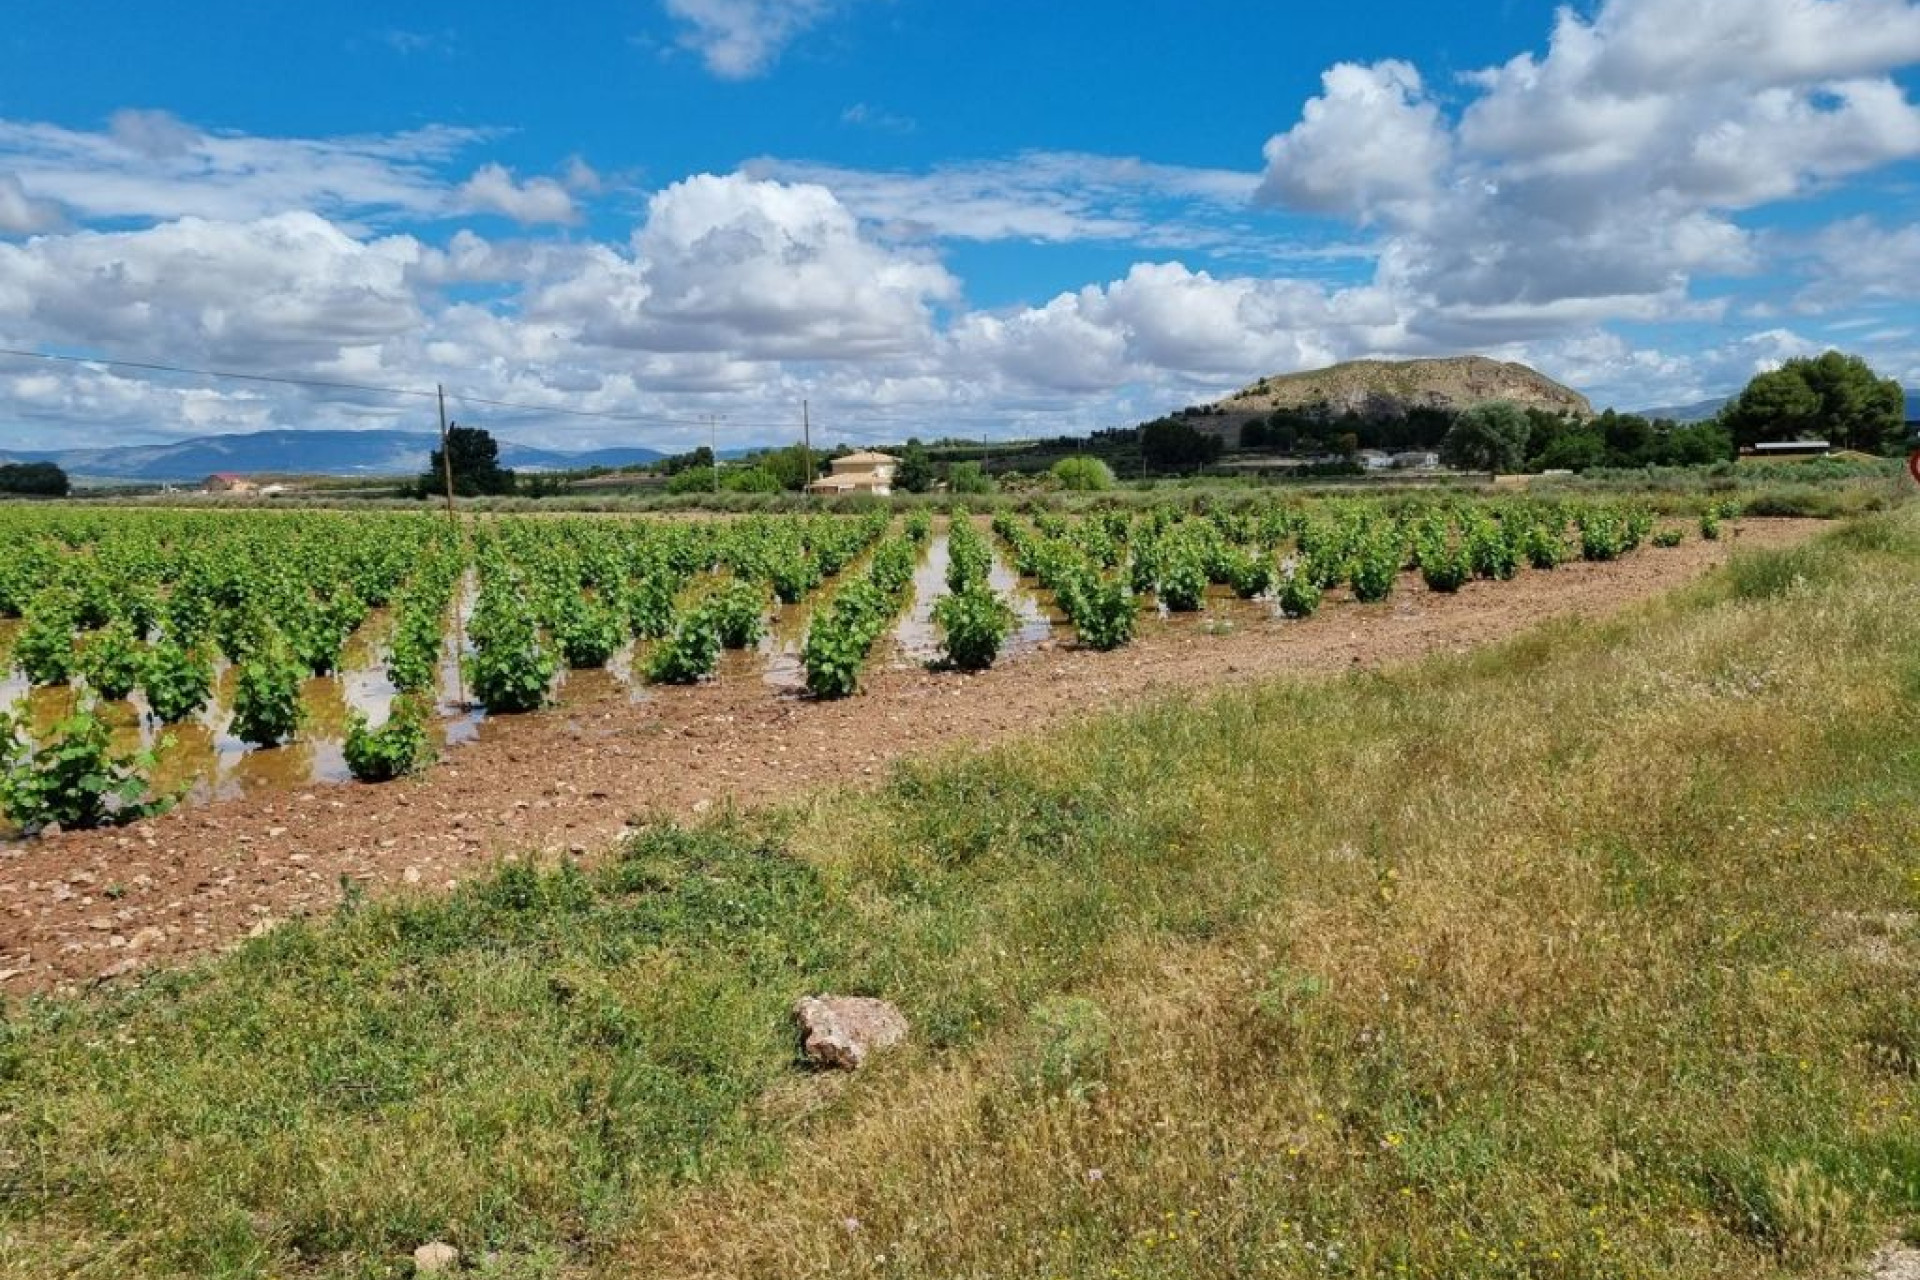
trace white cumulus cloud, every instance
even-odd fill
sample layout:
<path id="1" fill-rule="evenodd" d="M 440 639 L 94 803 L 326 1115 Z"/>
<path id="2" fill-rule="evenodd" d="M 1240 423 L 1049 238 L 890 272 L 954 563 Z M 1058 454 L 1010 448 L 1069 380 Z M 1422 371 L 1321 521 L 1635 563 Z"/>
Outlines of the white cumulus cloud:
<path id="1" fill-rule="evenodd" d="M 1450 158 L 1450 138 L 1438 107 L 1427 99 L 1419 72 L 1407 62 L 1389 60 L 1368 66 L 1341 62 L 1323 74 L 1323 95 L 1306 103 L 1299 124 L 1265 144 L 1266 174 L 1259 193 L 1265 200 L 1315 213 L 1340 214 L 1366 221 L 1383 214 L 1417 222 L 1419 210 L 1433 199 Z"/>
<path id="2" fill-rule="evenodd" d="M 500 214 L 524 224 L 577 222 L 579 216 L 572 195 L 561 183 L 549 178 L 533 178 L 521 183 L 508 168 L 496 163 L 488 163 L 477 170 L 458 190 L 455 201 L 466 211 Z"/>
<path id="3" fill-rule="evenodd" d="M 15 174 L 0 171 L 0 234 L 13 235 L 28 234 L 48 230 L 61 224 L 65 218 L 57 202 L 37 198 L 29 194 Z"/>
<path id="4" fill-rule="evenodd" d="M 1891 72 L 1920 59 L 1920 5 L 1891 0 L 1607 0 L 1590 17 L 1563 8 L 1544 55 L 1525 54 L 1466 79 L 1472 97 L 1451 121 L 1409 67 L 1396 63 L 1335 67 L 1296 125 L 1268 142 L 1263 198 L 1288 207 L 1376 224 L 1386 233 L 1378 281 L 1400 298 L 1414 331 L 1441 345 L 1510 341 L 1621 320 L 1708 319 L 1714 308 L 1693 298 L 1698 280 L 1755 274 L 1762 255 L 1738 215 L 1920 154 L 1920 114 Z"/>
<path id="5" fill-rule="evenodd" d="M 793 40 L 831 14 L 841 0 L 666 0 L 666 11 L 684 25 L 680 43 L 698 53 L 712 74 L 728 79 L 749 79 L 766 71 Z"/>
<path id="6" fill-rule="evenodd" d="M 957 296 L 957 282 L 934 258 L 919 252 L 887 248 L 865 236 L 853 214 L 824 187 L 759 180 L 737 175 L 695 175 L 653 196 L 629 257 L 607 247 L 594 252 L 574 275 L 545 287 L 536 306 L 540 315 L 573 319 L 595 340 L 612 345 L 683 351 L 722 350 L 755 359 L 849 360 L 899 354 L 925 345 L 933 329 L 932 306 Z"/>

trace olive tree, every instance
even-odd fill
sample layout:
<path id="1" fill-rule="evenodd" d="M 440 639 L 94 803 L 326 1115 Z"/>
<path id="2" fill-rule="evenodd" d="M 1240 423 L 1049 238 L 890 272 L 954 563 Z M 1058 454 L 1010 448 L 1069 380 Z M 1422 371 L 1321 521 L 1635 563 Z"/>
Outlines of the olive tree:
<path id="1" fill-rule="evenodd" d="M 1447 465 L 1464 470 L 1481 470 L 1493 473 L 1518 470 L 1524 463 L 1531 426 L 1524 412 L 1509 402 L 1493 401 L 1476 405 L 1460 414 L 1441 442 L 1439 453 Z"/>

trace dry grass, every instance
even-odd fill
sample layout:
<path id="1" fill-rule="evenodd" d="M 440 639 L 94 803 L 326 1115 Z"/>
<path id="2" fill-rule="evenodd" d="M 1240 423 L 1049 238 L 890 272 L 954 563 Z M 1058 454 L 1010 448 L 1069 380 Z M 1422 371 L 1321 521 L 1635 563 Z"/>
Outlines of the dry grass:
<path id="1" fill-rule="evenodd" d="M 1861 929 L 1920 907 L 1920 513 L 1903 511 L 1601 627 L 1561 625 L 1475 656 L 1332 683 L 1290 683 L 1104 717 L 1057 738 L 908 768 L 883 791 L 643 840 L 598 876 L 512 871 L 449 902 L 359 911 L 331 926 L 269 939 L 197 976 L 129 997 L 15 1013 L 0 1058 L 0 1275 L 385 1275 L 422 1239 L 449 1237 L 498 1276 L 1248 1276 L 1743 1277 L 1833 1273 L 1888 1231 L 1920 1223 L 1920 1022 L 1906 928 Z M 915 1022 L 916 1041 L 849 1082 L 797 1070 L 783 1008 L 799 991 L 823 986 L 895 997 Z"/>
<path id="2" fill-rule="evenodd" d="M 1171 929 L 1123 937 L 1084 996 L 1114 1028 L 1094 1087 L 1037 1092 L 1023 1075 L 1035 1028 L 1015 1023 L 968 1053 L 897 1062 L 804 1136 L 778 1170 L 690 1197 L 627 1252 L 663 1275 L 1088 1276 L 1757 1276 L 1826 1268 L 1860 1253 L 1876 1229 L 1911 1224 L 1920 1190 L 1912 1059 L 1867 1051 L 1874 1037 L 1910 1037 L 1916 1011 L 1906 982 L 1873 957 L 1821 942 L 1818 922 L 1913 901 L 1916 812 L 1914 569 L 1912 560 L 1798 574 L 1753 565 L 1739 581 L 1802 580 L 1751 602 L 1697 595 L 1599 631 L 1553 630 L 1484 656 L 1330 694 L 1154 712 L 1021 767 L 1059 778 L 1127 743 L 1201 792 L 1191 846 L 1161 853 L 1221 868 L 1254 902 L 1215 937 Z M 863 831 L 819 843 L 812 857 L 872 874 L 901 855 L 893 806 L 878 804 Z M 1183 742 L 1189 723 L 1214 742 Z"/>

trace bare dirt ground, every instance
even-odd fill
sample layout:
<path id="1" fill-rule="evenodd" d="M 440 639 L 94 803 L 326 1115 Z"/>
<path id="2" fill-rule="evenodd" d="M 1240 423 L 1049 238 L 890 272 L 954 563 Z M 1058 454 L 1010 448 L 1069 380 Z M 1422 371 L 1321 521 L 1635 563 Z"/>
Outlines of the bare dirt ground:
<path id="1" fill-rule="evenodd" d="M 1430 593 L 1410 574 L 1383 605 L 1359 606 L 1332 595 L 1316 618 L 1289 622 L 1243 606 L 1230 630 L 1193 616 L 1146 629 L 1135 644 L 1109 655 L 1050 645 L 973 676 L 929 671 L 907 660 L 876 657 L 861 697 L 819 703 L 738 672 L 698 689 L 656 689 L 640 701 L 609 680 L 604 695 L 555 711 L 487 723 L 423 778 L 380 786 L 342 783 L 187 807 L 125 829 L 67 833 L 0 848 L 0 994 L 18 995 L 110 980 L 219 949 L 288 917 L 326 912 L 339 902 L 343 877 L 372 893 L 447 888 L 514 853 L 603 850 L 639 814 L 691 815 L 727 802 L 753 806 L 818 787 L 876 782 L 894 761 L 961 743 L 989 743 L 1162 692 L 1279 676 L 1370 668 L 1483 645 L 1559 616 L 1600 617 L 1684 583 L 1725 559 L 1733 546 L 1781 546 L 1809 537 L 1821 521 L 1749 519 L 1718 544 L 1691 539 L 1674 549 L 1645 548 L 1621 561 L 1523 573 L 1510 583 L 1474 582 L 1453 597 Z"/>

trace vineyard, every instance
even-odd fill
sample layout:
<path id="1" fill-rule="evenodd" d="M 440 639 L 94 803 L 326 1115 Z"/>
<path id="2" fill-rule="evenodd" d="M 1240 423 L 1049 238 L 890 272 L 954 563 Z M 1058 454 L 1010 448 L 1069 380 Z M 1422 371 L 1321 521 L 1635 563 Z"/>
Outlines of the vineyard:
<path id="1" fill-rule="evenodd" d="M 0 513 L 0 641 L 10 673 L 0 691 L 0 809 L 15 830 L 102 825 L 139 818 L 187 793 L 226 794 L 254 785 L 348 778 L 379 782 L 420 771 L 485 718 L 537 713 L 589 678 L 622 682 L 641 698 L 649 686 L 759 679 L 773 695 L 833 700 L 856 694 L 876 662 L 924 661 L 954 673 L 982 670 L 1049 639 L 1100 652 L 1123 648 L 1163 617 L 1199 614 L 1300 618 L 1337 604 L 1375 605 L 1399 591 L 1456 592 L 1469 581 L 1551 570 L 1569 559 L 1614 560 L 1647 543 L 1718 537 L 1727 510 L 1711 509 L 1691 535 L 1630 504 L 1467 500 L 1325 501 L 1063 515 L 1002 512 L 992 517 L 781 515 L 710 521 L 498 518 L 456 527 L 424 515 L 15 509 Z"/>

